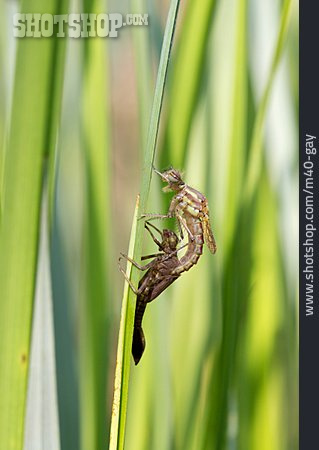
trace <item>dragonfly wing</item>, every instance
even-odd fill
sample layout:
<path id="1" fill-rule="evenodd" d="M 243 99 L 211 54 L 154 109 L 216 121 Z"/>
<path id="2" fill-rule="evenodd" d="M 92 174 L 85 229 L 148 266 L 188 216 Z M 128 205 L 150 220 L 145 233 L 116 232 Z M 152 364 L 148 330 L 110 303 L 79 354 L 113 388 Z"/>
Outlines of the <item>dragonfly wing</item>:
<path id="1" fill-rule="evenodd" d="M 209 217 L 205 217 L 202 221 L 204 237 L 205 242 L 211 252 L 211 253 L 215 254 L 217 249 L 216 241 L 215 240 L 212 229 L 210 224 Z"/>

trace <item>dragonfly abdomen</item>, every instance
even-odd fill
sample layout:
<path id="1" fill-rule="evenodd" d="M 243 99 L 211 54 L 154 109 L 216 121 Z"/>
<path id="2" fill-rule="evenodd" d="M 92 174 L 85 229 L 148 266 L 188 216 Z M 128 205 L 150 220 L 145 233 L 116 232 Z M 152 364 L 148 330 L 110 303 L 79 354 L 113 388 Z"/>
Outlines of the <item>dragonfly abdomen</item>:
<path id="1" fill-rule="evenodd" d="M 185 214 L 186 223 L 194 238 L 192 241 L 189 236 L 188 238 L 189 240 L 186 253 L 180 260 L 180 264 L 174 271 L 175 274 L 181 274 L 182 272 L 187 271 L 197 263 L 199 259 L 203 252 L 203 246 L 204 242 L 203 233 L 203 229 L 201 221 L 189 214 Z"/>
<path id="2" fill-rule="evenodd" d="M 146 307 L 146 303 L 144 300 L 143 296 L 139 295 L 137 298 L 137 301 L 135 313 L 134 328 L 138 328 L 141 327 L 143 317 Z"/>

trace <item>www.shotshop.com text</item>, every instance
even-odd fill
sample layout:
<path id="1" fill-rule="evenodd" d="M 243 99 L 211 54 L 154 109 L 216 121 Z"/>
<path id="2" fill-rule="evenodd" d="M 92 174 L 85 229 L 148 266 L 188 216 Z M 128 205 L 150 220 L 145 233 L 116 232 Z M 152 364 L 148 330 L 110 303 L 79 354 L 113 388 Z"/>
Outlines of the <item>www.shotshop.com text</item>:
<path id="1" fill-rule="evenodd" d="M 304 175 L 303 191 L 305 194 L 305 206 L 305 229 L 303 230 L 304 238 L 302 244 L 304 248 L 304 259 L 305 265 L 303 270 L 303 274 L 305 277 L 305 302 L 306 300 L 305 311 L 306 316 L 312 316 L 314 313 L 314 307 L 313 303 L 314 295 L 314 235 L 316 231 L 314 224 L 314 166 L 313 157 L 317 151 L 315 145 L 316 137 L 306 133 L 305 149 L 306 159 L 303 164 L 303 177 Z"/>

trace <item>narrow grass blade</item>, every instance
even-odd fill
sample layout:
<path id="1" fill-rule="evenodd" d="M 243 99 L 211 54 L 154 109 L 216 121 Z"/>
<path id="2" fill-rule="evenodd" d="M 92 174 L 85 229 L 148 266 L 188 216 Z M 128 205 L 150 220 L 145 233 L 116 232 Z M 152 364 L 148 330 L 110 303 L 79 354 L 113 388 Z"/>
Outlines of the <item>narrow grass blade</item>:
<path id="1" fill-rule="evenodd" d="M 127 403 L 127 399 L 122 398 L 124 394 L 128 395 L 128 387 L 126 387 L 126 393 L 124 392 L 123 379 L 123 365 L 125 361 L 124 356 L 125 348 L 125 342 L 127 323 L 127 315 L 129 299 L 129 285 L 125 281 L 122 303 L 120 324 L 117 353 L 114 388 L 114 394 L 112 412 L 112 420 L 110 434 L 110 441 L 109 450 L 124 448 L 123 441 L 124 437 L 123 435 L 125 430 L 121 422 L 126 419 L 121 417 L 124 403 Z M 131 232 L 130 243 L 129 242 L 128 256 L 132 259 L 135 242 L 137 222 L 138 218 L 139 198 L 138 196 L 136 203 Z M 130 279 L 132 265 L 128 260 L 127 265 L 126 274 Z M 120 446 L 122 441 L 122 448 Z"/>
<path id="2" fill-rule="evenodd" d="M 164 167 L 169 164 L 179 168 L 183 168 L 187 149 L 187 145 L 193 117 L 196 110 L 197 103 L 200 96 L 201 84 L 203 77 L 206 52 L 209 39 L 209 35 L 212 28 L 213 18 L 218 0 L 203 0 L 199 2 L 195 0 L 191 0 L 187 4 L 183 26 L 179 37 L 176 58 L 173 69 L 171 83 L 169 83 L 170 101 L 168 108 L 167 123 L 165 133 L 163 147 L 166 149 L 162 156 L 162 166 Z"/>
<path id="3" fill-rule="evenodd" d="M 137 89 L 139 113 L 140 144 L 141 154 L 143 156 L 146 148 L 147 140 L 147 131 L 149 123 L 149 116 L 151 108 L 151 94 L 150 96 L 151 88 L 151 65 L 149 37 L 149 28 L 143 27 L 136 27 L 133 37 L 135 60 L 135 65 L 137 85 Z M 146 9 L 146 0 L 131 0 L 132 13 L 140 13 Z"/>
<path id="4" fill-rule="evenodd" d="M 235 45 L 234 62 L 234 74 L 231 88 L 232 92 L 230 111 L 230 116 L 231 120 L 228 147 L 228 163 L 227 167 L 228 171 L 226 200 L 227 210 L 223 226 L 224 233 L 223 238 L 224 244 L 223 253 L 226 254 L 233 238 L 238 216 L 238 210 L 240 203 L 246 155 L 247 113 L 247 35 L 247 0 L 241 0 L 237 2 L 236 19 Z"/>
<path id="5" fill-rule="evenodd" d="M 163 42 L 151 114 L 146 149 L 144 156 L 140 195 L 140 202 L 135 216 L 139 217 L 145 211 L 150 185 L 152 170 L 157 140 L 166 78 L 168 65 L 176 23 L 179 5 L 179 0 L 172 0 L 170 4 Z M 119 409 L 119 417 L 114 413 L 112 417 L 110 447 L 111 450 L 124 448 L 125 426 L 127 406 L 129 377 L 130 372 L 132 339 L 136 297 L 130 290 L 128 296 L 124 337 L 119 343 L 119 354 L 122 355 L 122 361 L 117 363 L 117 371 L 115 381 L 115 402 L 113 402 L 113 408 Z M 139 262 L 141 254 L 143 223 L 139 221 L 136 227 L 136 238 L 134 244 L 133 259 Z M 131 279 L 135 287 L 138 285 L 139 273 L 137 269 L 133 267 Z"/>
<path id="6" fill-rule="evenodd" d="M 6 104 L 6 92 L 5 87 L 6 81 L 5 71 L 1 69 L 0 76 L 0 96 L 2 100 L 0 106 L 0 221 L 1 219 L 1 206 L 2 184 L 2 180 L 4 164 L 4 152 L 5 126 Z M 0 6 L 0 61 L 1 67 L 5 67 L 5 53 L 4 51 L 6 43 L 5 32 L 5 4 L 2 2 Z"/>
<path id="7" fill-rule="evenodd" d="M 162 106 L 167 72 L 176 23 L 179 5 L 179 0 L 171 0 L 163 41 L 161 54 L 153 102 L 151 113 L 146 150 L 144 157 L 141 188 L 141 199 L 140 208 L 142 212 L 145 209 L 150 183 L 152 171 L 152 166 L 154 159 L 155 151 L 159 129 L 160 117 Z M 143 227 L 139 227 L 141 231 Z"/>
<path id="8" fill-rule="evenodd" d="M 57 84 L 57 80 L 61 80 L 63 66 L 56 61 L 58 45 L 64 45 L 63 39 L 52 39 L 23 39 L 18 42 L 11 124 L 5 161 L 2 216 L 0 235 L 0 289 L 1 293 L 0 316 L 0 399 L 0 447 L 9 450 L 22 449 L 24 425 L 27 378 L 29 363 L 29 346 L 36 268 L 41 197 L 45 160 L 50 154 L 57 129 L 57 109 L 53 108 L 56 99 L 61 98 L 61 84 Z M 67 11 L 68 1 L 48 0 L 45 5 L 39 0 L 24 0 L 21 6 L 21 12 L 35 11 L 39 13 L 60 14 Z"/>

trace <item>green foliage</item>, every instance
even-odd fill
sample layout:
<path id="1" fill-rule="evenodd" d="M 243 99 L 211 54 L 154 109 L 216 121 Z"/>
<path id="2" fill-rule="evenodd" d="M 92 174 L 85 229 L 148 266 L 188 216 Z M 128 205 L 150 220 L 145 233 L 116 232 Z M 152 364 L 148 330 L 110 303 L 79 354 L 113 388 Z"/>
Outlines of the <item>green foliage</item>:
<path id="1" fill-rule="evenodd" d="M 29 356 L 29 348 L 38 243 L 40 207 L 46 163 L 53 153 L 56 137 L 62 91 L 64 42 L 53 39 L 25 39 L 18 42 L 10 128 L 6 150 L 3 175 L 2 216 L 0 235 L 0 287 L 1 293 L 0 316 L 1 365 L 0 378 L 1 415 L 0 438 L 0 447 L 8 449 L 21 449 L 23 444 L 24 417 Z M 21 6 L 21 12 L 37 11 L 58 14 L 67 11 L 68 2 L 50 0 L 44 4 L 36 0 L 24 0 Z"/>
<path id="2" fill-rule="evenodd" d="M 35 287 L 42 190 L 46 177 L 49 190 L 49 219 L 55 328 L 59 418 L 62 450 L 106 448 L 132 450 L 268 449 L 293 450 L 298 447 L 296 386 L 297 382 L 297 261 L 287 244 L 293 242 L 297 204 L 295 162 L 297 158 L 297 141 L 285 161 L 275 158 L 276 126 L 288 110 L 291 130 L 295 132 L 297 116 L 296 76 L 298 59 L 294 47 L 298 33 L 297 8 L 292 0 L 266 2 L 241 0 L 189 0 L 180 4 L 179 0 L 171 0 L 168 15 L 164 4 L 142 0 L 132 0 L 129 12 L 151 12 L 148 27 L 124 27 L 116 40 L 95 38 L 69 41 L 67 70 L 63 78 L 66 39 L 18 39 L 12 104 L 3 103 L 0 108 L 0 216 L 0 448 L 22 449 L 33 301 Z M 141 213 L 166 212 L 170 196 L 161 192 L 160 179 L 151 176 L 154 159 L 159 170 L 171 165 L 185 171 L 185 181 L 207 195 L 218 251 L 213 257 L 204 246 L 204 253 L 196 266 L 186 273 L 147 308 L 143 325 L 148 344 L 140 364 L 132 369 L 131 346 L 136 297 L 125 282 L 121 305 L 122 277 L 118 272 L 118 252 L 125 252 L 125 239 L 129 234 L 133 206 L 137 193 L 128 254 L 139 263 L 142 253 L 156 253 L 155 245 L 145 237 Z M 50 0 L 44 5 L 37 0 L 24 0 L 20 10 L 60 14 L 67 11 L 68 2 Z M 106 12 L 102 0 L 84 0 L 84 13 Z M 142 274 L 128 263 L 126 274 L 136 287 Z M 0 60 L 6 62 L 6 36 L 0 32 Z M 280 97 L 277 83 L 280 77 L 291 101 Z M 0 92 L 6 92 L 8 70 L 0 76 Z M 63 119 L 60 124 L 62 89 L 64 82 Z M 157 226 L 175 228 L 173 219 Z M 258 27 L 261 16 L 267 27 Z M 176 46 L 171 47 L 176 28 Z"/>

